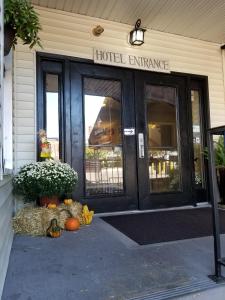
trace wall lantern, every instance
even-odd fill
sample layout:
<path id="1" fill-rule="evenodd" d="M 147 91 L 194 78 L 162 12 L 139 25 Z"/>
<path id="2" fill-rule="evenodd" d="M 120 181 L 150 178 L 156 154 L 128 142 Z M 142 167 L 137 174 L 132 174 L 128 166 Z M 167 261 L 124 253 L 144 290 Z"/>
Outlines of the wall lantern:
<path id="1" fill-rule="evenodd" d="M 141 23 L 141 19 L 138 19 L 135 25 L 135 28 L 130 32 L 130 36 L 129 41 L 131 45 L 137 45 L 139 46 L 143 44 L 144 42 L 144 32 L 147 30 L 140 28 Z"/>

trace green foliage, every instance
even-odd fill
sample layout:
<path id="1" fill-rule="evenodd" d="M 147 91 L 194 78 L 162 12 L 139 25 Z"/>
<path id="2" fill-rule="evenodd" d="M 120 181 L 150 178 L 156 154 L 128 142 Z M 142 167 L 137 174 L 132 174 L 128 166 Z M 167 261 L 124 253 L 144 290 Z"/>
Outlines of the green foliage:
<path id="1" fill-rule="evenodd" d="M 45 161 L 33 163 L 26 165 L 22 167 L 18 174 L 14 176 L 13 183 L 14 191 L 16 194 L 23 195 L 27 202 L 36 200 L 38 197 L 47 196 L 64 196 L 69 197 L 72 193 L 75 186 L 78 180 L 77 173 L 67 164 L 56 161 L 50 160 Z"/>
<path id="2" fill-rule="evenodd" d="M 215 162 L 217 167 L 225 167 L 225 152 L 224 141 L 224 137 L 222 136 L 221 135 L 216 143 L 215 141 Z"/>
<path id="3" fill-rule="evenodd" d="M 179 190 L 180 186 L 180 174 L 179 169 L 171 169 L 169 172 L 169 187 L 170 191 L 174 191 L 175 189 L 175 191 Z"/>
<path id="4" fill-rule="evenodd" d="M 85 153 L 86 159 L 107 159 L 107 157 L 108 151 L 99 149 L 100 150 L 96 150 L 92 148 L 88 147 L 87 149 L 86 147 Z"/>
<path id="5" fill-rule="evenodd" d="M 25 0 L 4 0 L 4 24 L 11 27 L 15 32 L 15 37 L 13 41 L 13 48 L 17 43 L 18 37 L 22 40 L 24 44 L 29 44 L 30 49 L 36 45 L 42 47 L 38 33 L 40 29 L 41 31 L 41 26 L 39 21 L 38 14 L 34 10 L 29 1 Z"/>
<path id="6" fill-rule="evenodd" d="M 225 167 L 225 152 L 224 141 L 224 137 L 222 136 L 220 136 L 218 140 L 219 141 L 214 141 L 215 157 L 215 163 L 216 167 Z M 204 151 L 204 154 L 207 159 L 208 159 L 208 151 L 207 147 Z"/>

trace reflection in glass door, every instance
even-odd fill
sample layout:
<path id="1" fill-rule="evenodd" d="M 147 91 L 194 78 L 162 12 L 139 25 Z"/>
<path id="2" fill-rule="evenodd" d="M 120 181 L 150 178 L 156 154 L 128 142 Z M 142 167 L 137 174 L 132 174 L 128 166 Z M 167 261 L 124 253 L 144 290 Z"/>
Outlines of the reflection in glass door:
<path id="1" fill-rule="evenodd" d="M 86 195 L 97 195 L 118 194 L 123 193 L 123 153 L 121 133 L 121 83 L 118 81 L 106 80 L 90 78 L 84 78 L 84 109 L 85 131 L 85 161 Z"/>
<path id="2" fill-rule="evenodd" d="M 179 123 L 177 120 L 177 90 L 173 87 L 154 85 L 146 85 L 145 91 L 147 130 L 147 148 L 149 169 L 150 191 L 152 193 L 158 193 L 175 191 L 179 191 L 181 188 L 180 164 L 178 142 L 177 144 Z"/>
<path id="3" fill-rule="evenodd" d="M 186 101 L 186 83 L 184 78 L 174 75 L 153 74 L 144 72 L 137 72 L 135 77 L 136 91 L 136 96 L 135 94 L 137 114 L 136 118 L 138 135 L 142 134 L 145 136 L 144 155 L 138 157 L 138 173 L 139 199 L 141 209 L 170 207 L 189 204 L 193 202 L 192 193 L 192 163 L 190 153 L 190 142 L 192 142 L 189 134 L 188 125 L 190 112 Z"/>
<path id="4" fill-rule="evenodd" d="M 195 184 L 196 188 L 203 188 L 204 186 L 204 161 L 203 154 L 204 150 L 202 138 L 201 118 L 200 105 L 200 95 L 199 90 L 196 90 L 192 89 L 191 92 L 192 115 L 192 117 L 193 140 L 194 160 Z"/>
<path id="5" fill-rule="evenodd" d="M 48 141 L 50 142 L 51 148 L 51 155 L 53 159 L 58 160 L 62 157 L 60 157 L 59 140 L 59 126 L 60 128 L 59 121 L 60 112 L 59 107 L 59 97 L 60 93 L 59 88 L 59 75 L 57 74 L 51 74 L 47 73 L 45 77 L 45 89 L 46 93 L 45 97 L 46 101 L 46 105 L 45 109 L 46 113 L 46 130 Z"/>
<path id="6" fill-rule="evenodd" d="M 136 158 L 136 152 L 135 135 L 124 135 L 124 129 L 135 127 L 134 101 L 134 93 L 131 84 L 133 79 L 131 71 L 85 63 L 71 62 L 70 66 L 71 72 L 71 127 L 72 135 L 71 148 L 72 165 L 79 175 L 79 182 L 73 196 L 79 199 L 97 212 L 112 211 L 120 211 L 130 209 L 136 209 L 138 206 L 137 189 Z"/>
<path id="7" fill-rule="evenodd" d="M 207 201 L 209 195 L 207 189 L 207 183 L 208 179 L 207 174 L 207 161 L 204 156 L 204 150 L 207 146 L 206 139 L 206 131 L 209 127 L 206 116 L 207 114 L 207 103 L 204 99 L 206 95 L 204 93 L 205 87 L 204 83 L 200 80 L 195 80 L 193 79 L 190 84 L 190 94 L 191 106 L 192 136 L 193 144 L 192 142 L 193 149 L 192 147 L 193 153 L 192 157 L 193 169 L 193 179 L 194 195 L 196 202 L 200 202 Z"/>

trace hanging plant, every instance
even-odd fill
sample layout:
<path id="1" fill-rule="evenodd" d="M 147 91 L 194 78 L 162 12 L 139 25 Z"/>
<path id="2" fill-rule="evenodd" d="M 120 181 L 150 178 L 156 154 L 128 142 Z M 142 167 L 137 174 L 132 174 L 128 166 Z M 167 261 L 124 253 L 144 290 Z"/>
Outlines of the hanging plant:
<path id="1" fill-rule="evenodd" d="M 38 15 L 34 9 L 31 5 L 29 1 L 25 0 L 4 0 L 4 29 L 5 35 L 4 33 L 5 38 L 4 45 L 5 45 L 4 50 L 4 55 L 7 55 L 12 47 L 14 48 L 17 43 L 19 37 L 23 42 L 23 44 L 28 44 L 31 49 L 36 45 L 42 47 L 38 33 L 41 28 Z"/>

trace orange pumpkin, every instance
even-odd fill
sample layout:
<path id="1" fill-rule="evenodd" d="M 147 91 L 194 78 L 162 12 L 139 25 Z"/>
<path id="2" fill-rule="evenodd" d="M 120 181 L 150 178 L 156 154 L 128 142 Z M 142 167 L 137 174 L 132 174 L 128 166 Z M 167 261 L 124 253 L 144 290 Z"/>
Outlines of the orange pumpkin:
<path id="1" fill-rule="evenodd" d="M 52 203 L 49 203 L 47 207 L 51 209 L 58 207 L 55 205 L 57 204 Z"/>
<path id="2" fill-rule="evenodd" d="M 71 205 L 73 202 L 73 200 L 71 199 L 64 199 L 64 204 L 67 205 Z"/>
<path id="3" fill-rule="evenodd" d="M 65 223 L 65 229 L 69 231 L 74 231 L 79 229 L 80 227 L 80 223 L 78 219 L 76 218 L 71 218 L 73 217 L 69 218 L 68 218 Z"/>

